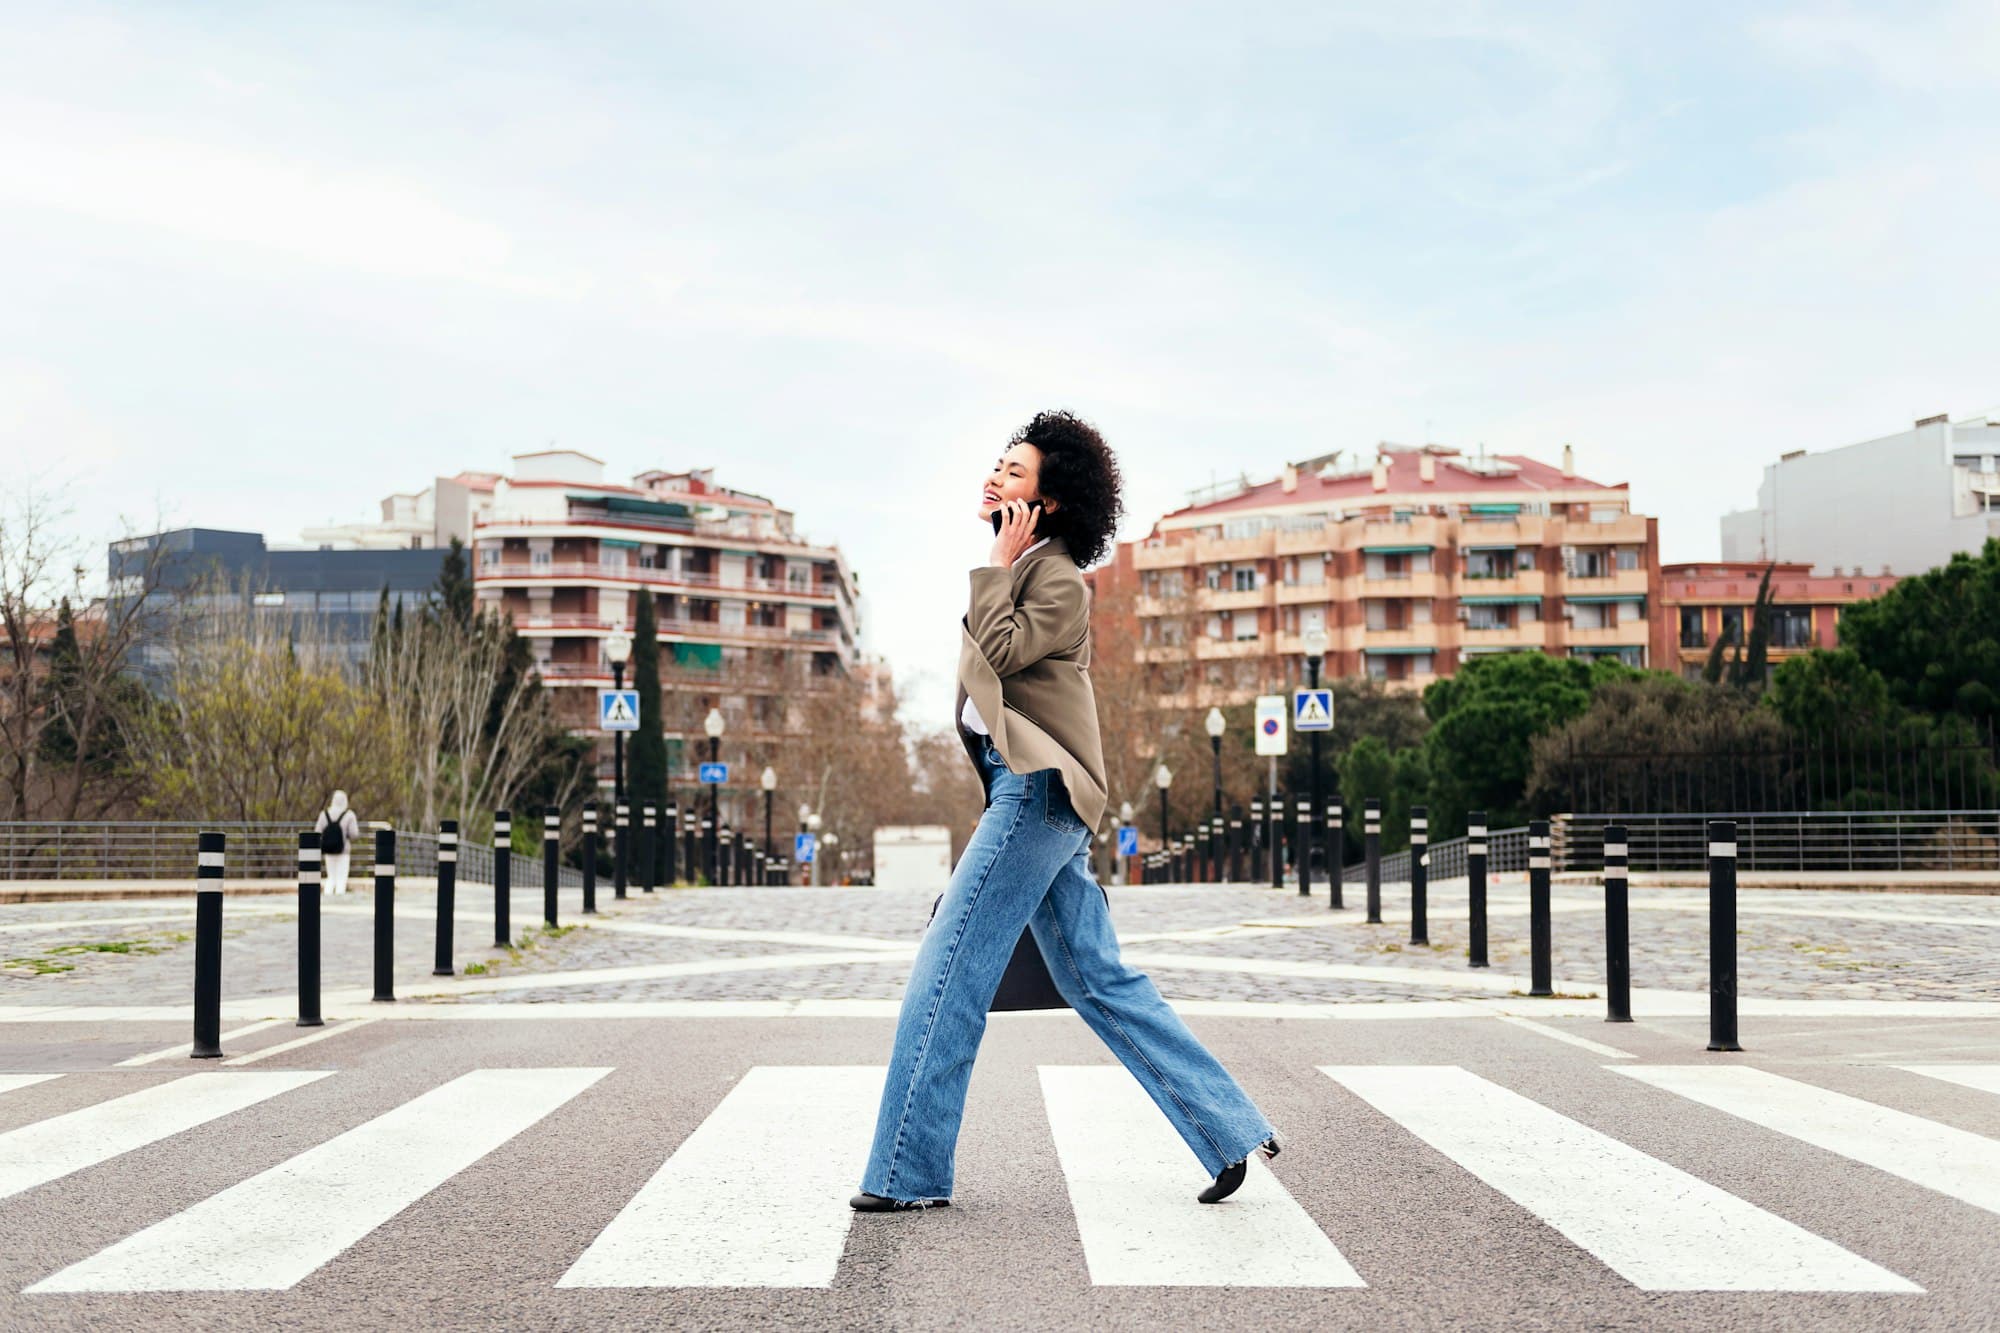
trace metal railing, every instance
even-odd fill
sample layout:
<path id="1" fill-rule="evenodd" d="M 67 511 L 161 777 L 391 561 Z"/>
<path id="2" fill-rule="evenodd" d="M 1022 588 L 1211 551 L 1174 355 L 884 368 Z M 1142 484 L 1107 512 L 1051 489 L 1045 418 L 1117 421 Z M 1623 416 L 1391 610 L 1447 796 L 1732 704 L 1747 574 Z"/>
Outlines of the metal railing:
<path id="1" fill-rule="evenodd" d="M 286 822 L 200 821 L 44 821 L 36 822 L 0 822 L 0 880 L 128 880 L 193 878 L 198 833 L 220 831 L 226 836 L 225 878 L 295 880 L 297 873 L 297 836 L 307 826 Z M 437 874 L 437 836 L 403 831 L 397 838 L 397 875 L 429 879 Z M 492 883 L 495 850 L 486 844 L 462 843 L 458 863 L 459 882 Z M 542 858 L 510 852 L 513 886 L 542 888 Z M 365 827 L 354 841 L 351 882 L 365 881 L 369 873 L 361 868 L 372 854 L 374 829 Z M 581 870 L 565 865 L 558 874 L 561 887 L 581 887 Z"/>
<path id="2" fill-rule="evenodd" d="M 1520 826 L 1488 831 L 1487 867 L 1489 875 L 1511 872 L 1524 872 L 1527 868 L 1527 827 Z M 1429 845 L 1428 851 L 1428 880 L 1433 883 L 1467 877 L 1466 840 L 1463 836 Z M 1407 883 L 1411 877 L 1408 848 L 1383 856 L 1381 866 L 1382 880 L 1388 883 Z M 1346 878 L 1349 883 L 1360 882 L 1365 875 L 1365 861 L 1347 867 Z"/>
<path id="3" fill-rule="evenodd" d="M 1701 870 L 1706 866 L 1706 824 L 1709 819 L 1733 819 L 1737 826 L 1738 867 L 1744 871 L 2000 871 L 2000 810 L 1924 810 L 1881 812 L 1766 812 L 1702 814 L 1577 814 L 1558 816 L 1552 822 L 1552 860 L 1558 869 L 1586 871 L 1602 866 L 1602 829 L 1608 823 L 1623 823 L 1627 830 L 1631 871 Z"/>

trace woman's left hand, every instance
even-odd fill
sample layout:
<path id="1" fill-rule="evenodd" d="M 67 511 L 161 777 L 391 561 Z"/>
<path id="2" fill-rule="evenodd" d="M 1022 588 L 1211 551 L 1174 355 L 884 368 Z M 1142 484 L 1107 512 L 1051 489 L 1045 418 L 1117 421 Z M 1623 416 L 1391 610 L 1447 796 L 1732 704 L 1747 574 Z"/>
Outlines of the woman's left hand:
<path id="1" fill-rule="evenodd" d="M 1004 516 L 989 556 L 989 564 L 1006 569 L 1035 541 L 1034 531 L 1040 512 L 1039 508 L 1031 508 L 1028 501 L 1020 499 L 1004 501 L 999 510 Z"/>

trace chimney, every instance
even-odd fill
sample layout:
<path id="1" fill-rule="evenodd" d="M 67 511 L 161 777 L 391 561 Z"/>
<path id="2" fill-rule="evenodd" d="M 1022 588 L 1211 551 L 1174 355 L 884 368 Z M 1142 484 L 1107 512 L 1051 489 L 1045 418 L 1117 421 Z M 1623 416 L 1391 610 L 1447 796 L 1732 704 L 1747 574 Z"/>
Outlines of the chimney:
<path id="1" fill-rule="evenodd" d="M 1287 463 L 1284 467 L 1282 475 L 1281 488 L 1282 492 L 1288 494 L 1293 493 L 1297 490 L 1298 476 L 1298 469 L 1295 464 Z"/>
<path id="2" fill-rule="evenodd" d="M 1372 470 L 1372 489 L 1377 492 L 1382 492 L 1388 490 L 1389 466 L 1389 460 L 1384 456 L 1378 455 Z"/>
<path id="3" fill-rule="evenodd" d="M 1573 447 L 1566 443 L 1563 447 L 1562 466 L 1562 474 L 1565 479 L 1571 479 L 1575 478 L 1574 455 Z"/>
<path id="4" fill-rule="evenodd" d="M 1427 484 L 1434 483 L 1436 474 L 1435 465 L 1435 459 L 1429 452 L 1425 452 L 1420 455 L 1419 462 L 1420 482 Z"/>

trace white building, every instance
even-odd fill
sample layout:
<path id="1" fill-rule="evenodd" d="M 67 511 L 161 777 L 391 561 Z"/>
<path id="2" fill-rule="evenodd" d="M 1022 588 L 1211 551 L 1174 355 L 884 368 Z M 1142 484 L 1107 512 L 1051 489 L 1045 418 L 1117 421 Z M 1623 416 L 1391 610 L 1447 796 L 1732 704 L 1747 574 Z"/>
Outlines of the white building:
<path id="1" fill-rule="evenodd" d="M 1955 551 L 1977 552 L 1989 537 L 2000 537 L 2000 422 L 1983 415 L 1953 422 L 1940 415 L 1918 420 L 1910 431 L 1820 452 L 1794 451 L 1765 469 L 1756 508 L 1723 515 L 1721 522 L 1722 560 L 1805 562 L 1824 574 L 1839 571 L 1911 575 L 1945 563 Z"/>

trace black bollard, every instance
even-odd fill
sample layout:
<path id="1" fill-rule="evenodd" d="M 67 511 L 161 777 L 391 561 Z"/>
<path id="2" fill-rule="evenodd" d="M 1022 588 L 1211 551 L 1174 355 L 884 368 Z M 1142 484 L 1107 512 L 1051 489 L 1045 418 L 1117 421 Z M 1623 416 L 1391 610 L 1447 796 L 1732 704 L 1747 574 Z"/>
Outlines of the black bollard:
<path id="1" fill-rule="evenodd" d="M 1487 932 L 1487 831 L 1485 811 L 1468 812 L 1467 841 L 1467 860 L 1469 907 L 1469 967 L 1484 968 L 1489 966 Z"/>
<path id="2" fill-rule="evenodd" d="M 1428 830 L 1427 805 L 1411 806 L 1409 858 L 1412 894 L 1410 944 L 1415 945 L 1427 945 L 1427 871 Z"/>
<path id="3" fill-rule="evenodd" d="M 725 824 L 718 835 L 718 882 L 724 885 L 733 884 L 734 856 L 734 830 Z"/>
<path id="4" fill-rule="evenodd" d="M 1711 972 L 1710 983 L 1710 1035 L 1708 1051 L 1741 1051 L 1738 1036 L 1737 955 L 1737 869 L 1736 822 L 1719 820 L 1708 822 Z"/>
<path id="5" fill-rule="evenodd" d="M 1309 897 L 1311 893 L 1312 859 L 1310 854 L 1313 835 L 1314 812 L 1310 798 L 1300 798 L 1295 801 L 1295 814 L 1292 845 L 1298 873 L 1298 895 Z"/>
<path id="6" fill-rule="evenodd" d="M 437 855 L 437 886 L 435 951 L 433 976 L 450 976 L 455 973 L 452 960 L 455 902 L 456 863 L 458 851 L 458 825 L 456 820 L 442 820 L 440 828 Z"/>
<path id="7" fill-rule="evenodd" d="M 1381 819 L 1380 799 L 1367 797 L 1364 801 L 1364 849 L 1366 908 L 1366 923 L 1381 924 L 1381 867 L 1380 863 Z"/>
<path id="8" fill-rule="evenodd" d="M 1250 816 L 1246 824 L 1246 834 L 1249 851 L 1249 870 L 1248 881 L 1261 882 L 1264 870 L 1264 854 L 1266 850 L 1264 835 L 1265 822 L 1263 798 L 1253 795 Z"/>
<path id="9" fill-rule="evenodd" d="M 1228 869 L 1227 856 L 1228 852 L 1226 823 L 1222 815 L 1212 815 L 1210 822 L 1210 847 L 1212 859 L 1212 872 L 1215 883 L 1227 883 Z"/>
<path id="10" fill-rule="evenodd" d="M 672 887 L 678 880 L 676 865 L 680 824 L 680 815 L 678 805 L 669 803 L 665 809 L 662 821 L 662 849 L 664 856 L 664 869 L 659 881 L 663 887 Z"/>
<path id="11" fill-rule="evenodd" d="M 585 915 L 596 914 L 597 824 L 597 804 L 595 800 L 585 802 L 582 817 L 582 910 Z"/>
<path id="12" fill-rule="evenodd" d="M 1529 869 L 1531 960 L 1531 983 L 1529 995 L 1533 997 L 1552 997 L 1552 949 L 1550 903 L 1550 826 L 1547 820 L 1534 820 L 1529 823 Z"/>
<path id="13" fill-rule="evenodd" d="M 641 828 L 637 842 L 638 858 L 640 870 L 639 881 L 641 892 L 649 894 L 655 892 L 655 845 L 658 810 L 654 804 L 648 802 L 642 806 Z"/>
<path id="14" fill-rule="evenodd" d="M 495 811 L 493 834 L 494 946 L 503 948 L 511 945 L 510 926 L 511 870 L 512 865 L 510 812 L 506 810 Z"/>
<path id="15" fill-rule="evenodd" d="M 321 924 L 320 917 L 322 869 L 321 839 L 317 831 L 303 831 L 298 836 L 298 948 L 299 998 L 297 1027 L 322 1026 L 321 1005 Z"/>
<path id="16" fill-rule="evenodd" d="M 1612 824 L 1604 827 L 1603 840 L 1608 1022 L 1631 1022 L 1628 896 L 1628 856 L 1627 831 L 1624 825 Z"/>
<path id="17" fill-rule="evenodd" d="M 225 835 L 221 832 L 202 831 L 198 835 L 196 902 L 197 907 L 192 1059 L 220 1058 L 220 1020 L 223 883 L 225 864 Z"/>
<path id="18" fill-rule="evenodd" d="M 393 967 L 395 874 L 395 832 L 391 829 L 377 829 L 375 837 L 374 891 L 374 991 L 372 999 L 377 1002 L 394 1002 Z"/>
<path id="19" fill-rule="evenodd" d="M 558 926 L 558 903 L 561 812 L 559 806 L 545 806 L 543 846 L 543 892 L 545 925 L 552 928 Z"/>
<path id="20" fill-rule="evenodd" d="M 630 806 L 623 800 L 615 802 L 613 837 L 614 898 L 621 901 L 627 899 L 628 879 L 630 864 L 629 846 L 630 838 Z"/>
<path id="21" fill-rule="evenodd" d="M 1328 839 L 1328 872 L 1330 892 L 1329 909 L 1344 909 L 1344 839 L 1342 799 L 1336 792 L 1330 797 L 1326 812 Z"/>
<path id="22" fill-rule="evenodd" d="M 1229 821 L 1228 881 L 1232 883 L 1240 883 L 1243 879 L 1244 821 L 1238 816 L 1232 816 Z"/>
<path id="23" fill-rule="evenodd" d="M 1265 842 L 1268 855 L 1271 887 L 1282 890 L 1284 869 L 1282 843 L 1283 799 L 1274 794 L 1266 807 L 1266 833 Z"/>

